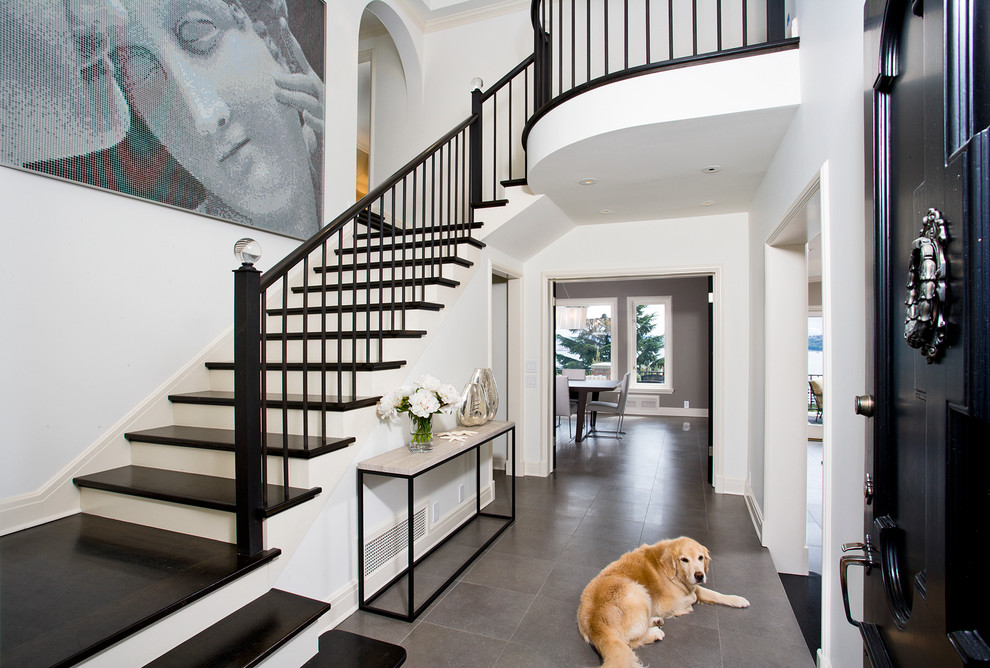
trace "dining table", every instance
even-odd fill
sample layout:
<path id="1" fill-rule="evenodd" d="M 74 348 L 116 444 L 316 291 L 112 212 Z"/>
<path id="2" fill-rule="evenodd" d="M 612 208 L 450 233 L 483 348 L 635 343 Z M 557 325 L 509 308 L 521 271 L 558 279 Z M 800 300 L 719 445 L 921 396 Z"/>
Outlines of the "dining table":
<path id="1" fill-rule="evenodd" d="M 584 422 L 589 393 L 592 401 L 597 400 L 601 392 L 615 391 L 621 384 L 622 380 L 592 379 L 584 380 L 569 380 L 568 388 L 572 394 L 576 395 L 577 403 L 577 421 L 575 442 L 581 442 L 584 437 Z"/>

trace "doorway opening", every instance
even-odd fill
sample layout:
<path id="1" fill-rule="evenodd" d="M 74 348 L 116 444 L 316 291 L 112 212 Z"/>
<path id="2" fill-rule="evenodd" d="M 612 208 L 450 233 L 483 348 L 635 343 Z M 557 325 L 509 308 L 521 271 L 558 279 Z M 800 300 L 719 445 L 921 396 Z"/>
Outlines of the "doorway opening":
<path id="1" fill-rule="evenodd" d="M 596 399 L 622 405 L 621 416 L 650 416 L 702 418 L 706 424 L 710 470 L 714 471 L 716 410 L 714 371 L 716 341 L 715 314 L 715 275 L 709 270 L 655 275 L 555 277 L 549 281 L 550 311 L 547 331 L 549 408 L 546 415 L 549 470 L 555 470 L 558 435 L 573 433 L 575 444 L 622 436 L 617 414 L 602 431 L 589 434 L 592 418 L 579 405 Z M 569 391 L 579 406 L 555 398 L 558 376 L 568 378 Z M 616 384 L 614 390 L 574 387 L 584 383 Z M 565 408 L 558 422 L 559 405 Z M 613 427 L 621 433 L 608 434 Z"/>

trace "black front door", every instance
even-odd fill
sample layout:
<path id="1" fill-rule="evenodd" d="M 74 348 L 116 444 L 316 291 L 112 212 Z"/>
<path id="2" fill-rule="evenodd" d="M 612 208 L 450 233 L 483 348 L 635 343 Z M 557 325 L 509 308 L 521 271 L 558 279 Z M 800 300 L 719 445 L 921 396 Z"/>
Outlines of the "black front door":
<path id="1" fill-rule="evenodd" d="M 986 573 L 990 544 L 990 439 L 988 394 L 990 319 L 990 224 L 988 110 L 990 3 L 979 0 L 868 0 L 866 4 L 867 125 L 867 169 L 873 226 L 874 300 L 873 437 L 867 452 L 866 562 L 874 565 L 866 570 L 862 631 L 869 659 L 875 666 L 936 666 L 987 665 L 990 660 L 990 579 Z M 872 413 L 865 401 L 861 413 Z"/>

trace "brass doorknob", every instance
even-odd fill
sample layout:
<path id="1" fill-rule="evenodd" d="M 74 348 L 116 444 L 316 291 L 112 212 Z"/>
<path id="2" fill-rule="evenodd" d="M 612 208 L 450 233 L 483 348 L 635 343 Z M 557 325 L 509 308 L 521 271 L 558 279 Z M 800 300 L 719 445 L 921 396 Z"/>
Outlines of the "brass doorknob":
<path id="1" fill-rule="evenodd" d="M 874 414 L 876 405 L 873 395 L 859 395 L 855 399 L 855 414 L 866 417 L 872 417 Z"/>

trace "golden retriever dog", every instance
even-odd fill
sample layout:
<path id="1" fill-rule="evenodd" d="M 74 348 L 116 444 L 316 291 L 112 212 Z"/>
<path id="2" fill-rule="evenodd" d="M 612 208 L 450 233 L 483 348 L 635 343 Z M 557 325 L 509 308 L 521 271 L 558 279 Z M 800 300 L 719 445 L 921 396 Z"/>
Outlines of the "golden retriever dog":
<path id="1" fill-rule="evenodd" d="M 722 594 L 700 586 L 706 583 L 711 560 L 708 549 L 691 538 L 679 537 L 640 547 L 624 555 L 604 568 L 583 590 L 578 611 L 578 625 L 582 637 L 593 646 L 603 659 L 603 668 L 638 668 L 642 666 L 632 649 L 663 639 L 664 633 L 661 628 L 664 618 L 680 616 L 691 612 L 695 602 L 725 605 L 740 608 L 749 607 L 749 601 L 740 596 Z"/>

